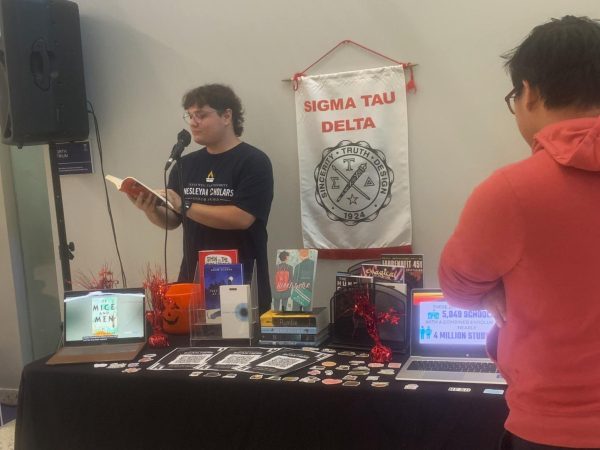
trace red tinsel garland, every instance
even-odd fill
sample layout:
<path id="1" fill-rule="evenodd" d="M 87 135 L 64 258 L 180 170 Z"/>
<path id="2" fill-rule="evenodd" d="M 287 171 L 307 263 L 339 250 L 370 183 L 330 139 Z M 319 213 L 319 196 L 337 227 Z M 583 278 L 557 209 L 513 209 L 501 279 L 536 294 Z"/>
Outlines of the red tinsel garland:
<path id="1" fill-rule="evenodd" d="M 383 345 L 380 338 L 377 326 L 378 323 L 383 323 L 388 322 L 394 325 L 398 324 L 400 320 L 400 313 L 391 308 L 386 312 L 376 312 L 375 307 L 370 299 L 369 293 L 367 289 L 357 289 L 354 294 L 354 314 L 360 317 L 364 320 L 367 331 L 370 336 L 374 341 L 375 344 L 370 353 L 371 362 L 386 363 L 390 361 L 392 357 L 392 350 L 388 347 Z"/>
<path id="2" fill-rule="evenodd" d="M 97 277 L 92 274 L 88 275 L 80 271 L 77 272 L 75 282 L 80 285 L 86 290 L 105 289 L 111 289 L 115 288 L 119 281 L 114 279 L 113 273 L 108 264 L 104 264 L 100 270 Z"/>
<path id="3" fill-rule="evenodd" d="M 168 283 L 163 277 L 160 268 L 153 271 L 148 265 L 146 273 L 146 278 L 143 285 L 146 290 L 149 291 L 150 304 L 151 310 L 147 311 L 146 316 L 152 327 L 152 333 L 148 339 L 149 346 L 153 348 L 162 348 L 170 345 L 167 335 L 163 332 L 163 318 L 165 295 L 168 287 Z"/>

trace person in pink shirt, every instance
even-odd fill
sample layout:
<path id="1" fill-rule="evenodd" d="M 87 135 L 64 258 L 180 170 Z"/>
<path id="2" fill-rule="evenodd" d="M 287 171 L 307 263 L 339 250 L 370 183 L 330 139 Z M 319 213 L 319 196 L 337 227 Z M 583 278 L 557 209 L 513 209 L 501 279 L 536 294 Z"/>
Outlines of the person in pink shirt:
<path id="1" fill-rule="evenodd" d="M 523 137 L 533 152 L 525 159 L 499 169 L 474 190 L 467 202 L 455 230 L 442 252 L 439 268 L 439 284 L 451 304 L 470 309 L 487 309 L 494 315 L 497 325 L 497 364 L 508 384 L 506 396 L 509 412 L 499 449 L 517 449 L 600 448 L 600 24 L 590 18 L 567 16 L 535 27 L 518 47 L 505 56 L 514 88 L 505 99 Z"/>

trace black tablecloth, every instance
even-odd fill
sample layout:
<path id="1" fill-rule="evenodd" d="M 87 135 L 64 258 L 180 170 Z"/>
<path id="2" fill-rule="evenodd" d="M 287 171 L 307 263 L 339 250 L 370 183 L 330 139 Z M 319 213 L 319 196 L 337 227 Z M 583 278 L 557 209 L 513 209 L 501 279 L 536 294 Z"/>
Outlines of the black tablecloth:
<path id="1" fill-rule="evenodd" d="M 190 377 L 188 371 L 146 371 L 150 363 L 141 363 L 142 371 L 129 374 L 118 369 L 94 368 L 92 364 L 47 366 L 44 359 L 27 365 L 22 372 L 16 429 L 16 450 L 173 449 L 409 449 L 445 449 L 476 450 L 494 449 L 502 432 L 507 410 L 503 396 L 484 394 L 483 390 L 495 386 L 469 385 L 471 392 L 448 392 L 449 384 L 420 382 L 417 390 L 403 389 L 407 382 L 394 381 L 392 376 L 381 375 L 379 380 L 390 381 L 389 387 L 375 388 L 361 376 L 359 387 L 250 379 L 250 374 L 240 374 L 234 379 Z M 335 355 L 333 360 L 343 364 L 354 358 Z M 291 375 L 307 376 L 308 367 Z M 168 351 L 150 350 L 160 356 Z M 335 378 L 346 375 L 335 370 Z"/>

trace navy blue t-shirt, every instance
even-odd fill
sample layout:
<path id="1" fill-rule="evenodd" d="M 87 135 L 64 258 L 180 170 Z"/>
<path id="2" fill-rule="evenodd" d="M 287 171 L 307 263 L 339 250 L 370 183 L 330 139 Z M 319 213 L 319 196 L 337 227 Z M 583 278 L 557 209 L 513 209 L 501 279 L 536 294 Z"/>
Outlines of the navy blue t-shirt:
<path id="1" fill-rule="evenodd" d="M 268 310 L 271 300 L 267 251 L 267 232 L 266 227 L 273 197 L 273 175 L 271 162 L 263 151 L 243 142 L 221 154 L 209 154 L 205 147 L 182 157 L 174 167 L 169 176 L 168 187 L 178 193 L 186 203 L 200 203 L 210 205 L 234 205 L 254 216 L 257 220 L 246 230 L 225 230 L 208 227 L 187 218 L 184 221 L 183 256 L 178 282 L 192 282 L 198 260 L 198 250 L 207 250 L 237 249 L 240 261 L 244 266 L 245 282 L 250 284 L 253 264 L 256 259 L 259 303 L 261 312 Z"/>

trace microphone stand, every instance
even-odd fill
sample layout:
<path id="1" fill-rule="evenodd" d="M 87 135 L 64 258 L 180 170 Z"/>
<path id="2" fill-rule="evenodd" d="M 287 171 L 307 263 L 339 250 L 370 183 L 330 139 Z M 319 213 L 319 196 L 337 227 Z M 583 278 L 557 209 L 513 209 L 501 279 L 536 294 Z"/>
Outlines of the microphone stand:
<path id="1" fill-rule="evenodd" d="M 178 139 L 164 168 L 163 176 L 165 188 L 165 196 L 166 198 L 167 182 L 167 171 L 173 163 L 178 163 L 184 150 L 191 142 L 191 135 L 187 130 L 183 129 L 178 133 L 177 137 Z M 182 227 L 184 234 L 184 255 L 185 269 L 189 277 L 189 258 L 186 251 L 187 246 L 186 245 L 186 222 L 184 202 L 185 198 L 183 188 L 183 181 L 181 171 L 182 167 L 178 166 L 178 179 L 181 202 L 181 207 L 179 213 L 182 217 Z M 168 208 L 169 207 L 165 206 L 165 241 L 164 252 L 165 274 L 165 279 L 168 283 L 167 268 L 167 254 Z"/>
<path id="2" fill-rule="evenodd" d="M 184 250 L 183 248 L 184 258 L 184 264 L 187 278 L 189 279 L 190 275 L 196 275 L 190 273 L 191 270 L 188 251 L 186 251 L 188 246 L 191 242 L 192 238 L 187 231 L 190 219 L 186 217 L 184 185 L 182 174 L 183 167 L 180 163 L 180 155 L 173 159 L 173 164 L 177 166 L 177 174 L 179 189 L 181 200 L 181 209 L 180 209 L 182 224 Z M 192 276 L 192 280 L 187 282 L 193 283 L 195 276 Z"/>
<path id="3" fill-rule="evenodd" d="M 183 172 L 183 166 L 179 162 L 180 155 L 175 160 L 175 164 L 177 164 L 177 171 L 179 186 L 179 192 L 181 192 L 181 227 L 183 231 L 183 241 L 184 245 L 187 244 L 185 237 L 187 233 L 191 245 L 193 243 L 194 236 L 186 232 L 189 224 L 189 219 L 186 215 L 187 210 L 185 207 L 185 194 L 183 191 L 183 177 L 181 172 Z M 191 267 L 190 268 L 189 253 L 184 247 L 183 252 L 183 259 L 185 263 L 185 270 L 188 276 L 188 283 L 194 283 L 194 277 L 192 274 L 192 280 L 189 279 Z M 192 245 L 192 249 L 195 246 Z"/>

